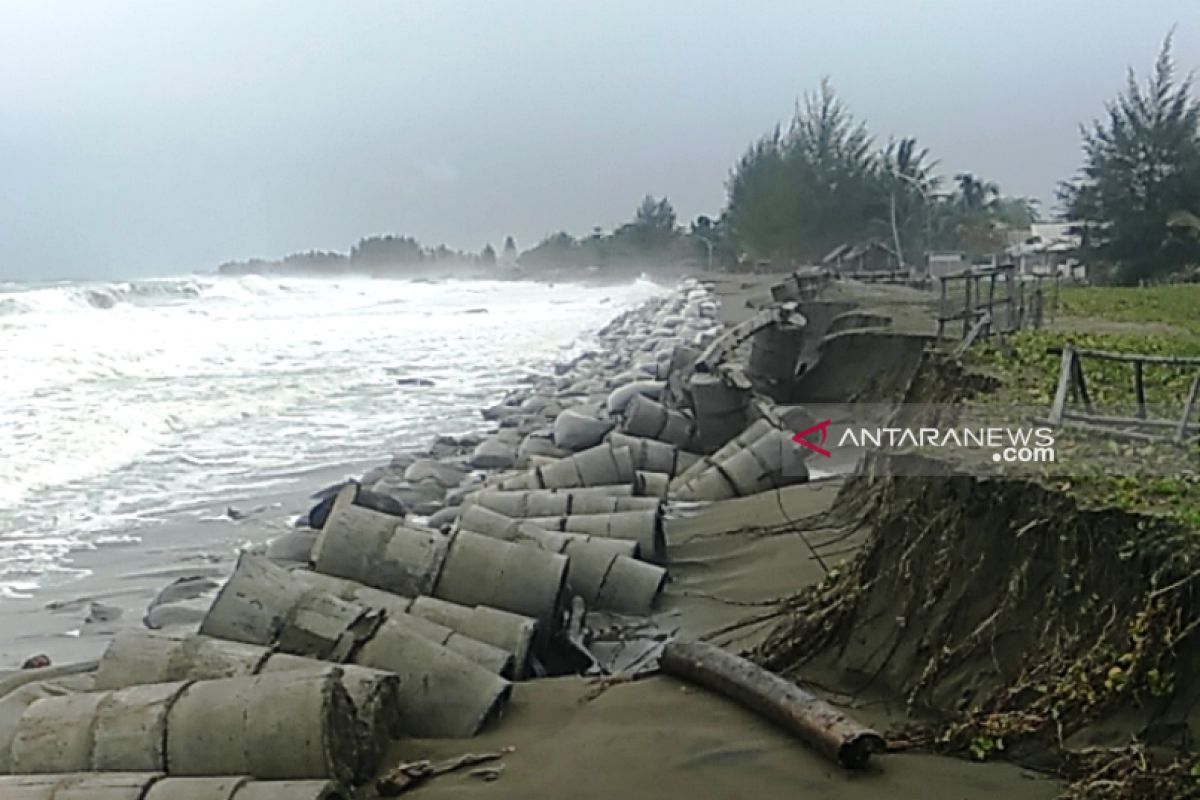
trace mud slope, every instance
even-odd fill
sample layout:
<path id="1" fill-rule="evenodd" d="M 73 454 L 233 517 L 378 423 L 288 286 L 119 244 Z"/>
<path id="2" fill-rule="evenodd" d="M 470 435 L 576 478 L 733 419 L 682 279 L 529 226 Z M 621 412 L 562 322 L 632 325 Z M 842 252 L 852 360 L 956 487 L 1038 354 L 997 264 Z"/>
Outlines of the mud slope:
<path id="1" fill-rule="evenodd" d="M 903 396 L 920 363 L 922 353 L 932 337 L 878 330 L 848 330 L 825 337 L 821 341 L 818 358 L 796 382 L 790 402 L 805 404 L 859 402 L 881 403 L 898 402 Z"/>
<path id="2" fill-rule="evenodd" d="M 781 672 L 828 671 L 846 685 L 898 693 L 914 712 L 935 720 L 941 744 L 983 755 L 1001 748 L 1014 757 L 1057 763 L 1061 747 L 1073 744 L 1127 743 L 1131 734 L 1164 748 L 1188 747 L 1200 733 L 1197 621 L 1200 617 L 1200 581 L 1196 581 L 1196 536 L 1155 518 L 1114 510 L 1082 510 L 1069 495 L 1025 480 L 975 477 L 946 471 L 943 477 L 896 477 L 898 456 L 871 455 L 860 474 L 846 483 L 830 513 L 844 525 L 871 531 L 862 552 L 838 578 L 800 596 L 759 652 L 761 661 Z M 925 463 L 922 472 L 936 475 L 937 464 Z"/>

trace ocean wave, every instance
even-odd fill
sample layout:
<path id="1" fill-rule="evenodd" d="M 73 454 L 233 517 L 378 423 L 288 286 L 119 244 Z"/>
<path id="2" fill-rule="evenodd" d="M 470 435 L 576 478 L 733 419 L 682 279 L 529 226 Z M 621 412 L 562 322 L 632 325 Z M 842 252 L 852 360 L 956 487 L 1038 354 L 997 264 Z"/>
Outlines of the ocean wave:
<path id="1" fill-rule="evenodd" d="M 178 305 L 207 300 L 241 300 L 295 291 L 285 282 L 252 275 L 235 278 L 209 277 L 191 277 L 141 280 L 105 283 L 70 283 L 43 285 L 10 284 L 0 288 L 0 317 L 33 313 L 54 313 L 76 311 L 106 311 L 122 306 L 151 306 Z"/>

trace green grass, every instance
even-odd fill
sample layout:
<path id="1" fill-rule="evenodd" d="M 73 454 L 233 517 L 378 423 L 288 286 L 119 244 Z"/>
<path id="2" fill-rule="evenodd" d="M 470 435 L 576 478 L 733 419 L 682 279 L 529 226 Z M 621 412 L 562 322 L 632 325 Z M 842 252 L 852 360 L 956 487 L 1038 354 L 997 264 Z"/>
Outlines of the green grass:
<path id="1" fill-rule="evenodd" d="M 1125 323 L 1160 323 L 1179 327 L 1200 338 L 1200 284 L 1172 284 L 1145 288 L 1123 287 L 1062 287 L 1060 301 L 1060 314 L 1071 317 L 1086 317 Z"/>
<path id="2" fill-rule="evenodd" d="M 1060 372 L 1060 357 L 1046 351 L 1070 343 L 1079 348 L 1167 356 L 1200 356 L 1200 285 L 1188 284 L 1148 288 L 1064 287 L 1055 326 L 1037 331 L 1024 331 L 1010 338 L 1007 351 L 988 344 L 975 348 L 969 355 L 972 365 L 998 378 L 999 387 L 978 400 L 1048 412 Z M 1056 445 L 1069 459 L 1071 476 L 1050 476 L 1056 483 L 1095 503 L 1145 511 L 1164 512 L 1200 529 L 1200 454 L 1167 444 L 1133 444 L 1066 430 L 1059 432 Z M 1136 409 L 1132 365 L 1084 358 L 1083 365 L 1090 395 L 1100 413 L 1128 416 Z M 1197 368 L 1146 365 L 1143 376 L 1147 402 L 1155 416 L 1179 418 L 1184 402 Z"/>

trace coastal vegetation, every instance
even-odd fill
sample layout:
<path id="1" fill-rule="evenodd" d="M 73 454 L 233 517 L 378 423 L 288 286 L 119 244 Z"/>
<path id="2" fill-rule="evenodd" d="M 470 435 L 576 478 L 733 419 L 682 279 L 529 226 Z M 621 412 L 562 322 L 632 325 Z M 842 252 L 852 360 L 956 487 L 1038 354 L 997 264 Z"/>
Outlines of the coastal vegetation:
<path id="1" fill-rule="evenodd" d="M 512 276 L 546 271 L 648 269 L 668 265 L 740 270 L 764 260 L 779 265 L 817 264 L 840 244 L 883 247 L 892 263 L 919 266 L 930 252 L 953 251 L 973 260 L 989 259 L 1019 241 L 1044 214 L 1036 199 L 1005 194 L 997 183 L 965 170 L 944 176 L 932 151 L 910 135 L 881 142 L 838 96 L 827 79 L 798 102 L 792 118 L 753 142 L 734 164 L 726 182 L 726 204 L 718 214 L 700 216 L 682 225 L 669 198 L 646 194 L 629 220 L 607 232 L 598 226 L 586 235 L 554 230 L 522 253 L 509 235 L 499 255 L 489 242 L 478 254 L 422 244 L 408 235 L 382 235 L 363 238 L 346 254 L 318 251 L 295 254 L 273 261 L 257 259 L 221 265 L 221 272 L 366 273 L 389 276 L 452 271 Z M 1077 175 L 1059 184 L 1060 218 L 1076 222 L 1082 243 L 1075 255 L 1088 265 L 1091 280 L 1128 284 L 1193 276 L 1200 261 L 1200 101 L 1195 100 L 1191 78 L 1177 78 L 1168 36 L 1149 79 L 1142 85 L 1131 69 L 1126 85 L 1098 119 L 1082 128 L 1082 165 Z"/>

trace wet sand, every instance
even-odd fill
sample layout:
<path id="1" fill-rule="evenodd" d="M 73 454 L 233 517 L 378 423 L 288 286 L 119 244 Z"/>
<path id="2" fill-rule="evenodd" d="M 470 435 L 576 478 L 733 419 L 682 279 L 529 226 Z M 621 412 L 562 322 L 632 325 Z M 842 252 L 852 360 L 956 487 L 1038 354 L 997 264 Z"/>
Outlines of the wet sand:
<path id="1" fill-rule="evenodd" d="M 63 579 L 31 592 L 29 597 L 0 599 L 0 667 L 17 666 L 32 655 L 45 654 L 56 664 L 94 659 L 100 655 L 114 632 L 123 627 L 140 627 L 149 603 L 171 582 L 181 577 L 202 576 L 221 581 L 231 572 L 240 548 L 260 546 L 292 528 L 291 521 L 313 505 L 310 494 L 317 489 L 366 471 L 379 460 L 301 474 L 292 488 L 268 495 L 233 495 L 182 511 L 159 524 L 131 531 L 141 540 L 73 552 L 68 566 L 88 574 Z M 93 601 L 116 611 L 117 619 L 88 622 Z M 230 506 L 247 516 L 235 520 L 226 515 Z"/>
<path id="2" fill-rule="evenodd" d="M 565 678 L 518 684 L 501 726 L 470 741 L 409 740 L 393 747 L 391 762 L 449 759 L 466 753 L 483 753 L 515 748 L 502 759 L 503 771 L 491 782 L 470 775 L 470 770 L 437 778 L 412 795 L 431 799 L 476 798 L 495 800 L 567 797 L 585 800 L 684 798 L 691 800 L 793 800 L 797 798 L 831 800 L 1014 800 L 1049 800 L 1058 794 L 1058 784 L 1009 764 L 977 764 L 929 755 L 907 753 L 878 757 L 873 768 L 861 774 L 841 770 L 757 716 L 724 699 L 664 676 L 609 687 L 592 700 L 587 697 L 597 689 L 582 678 Z"/>

